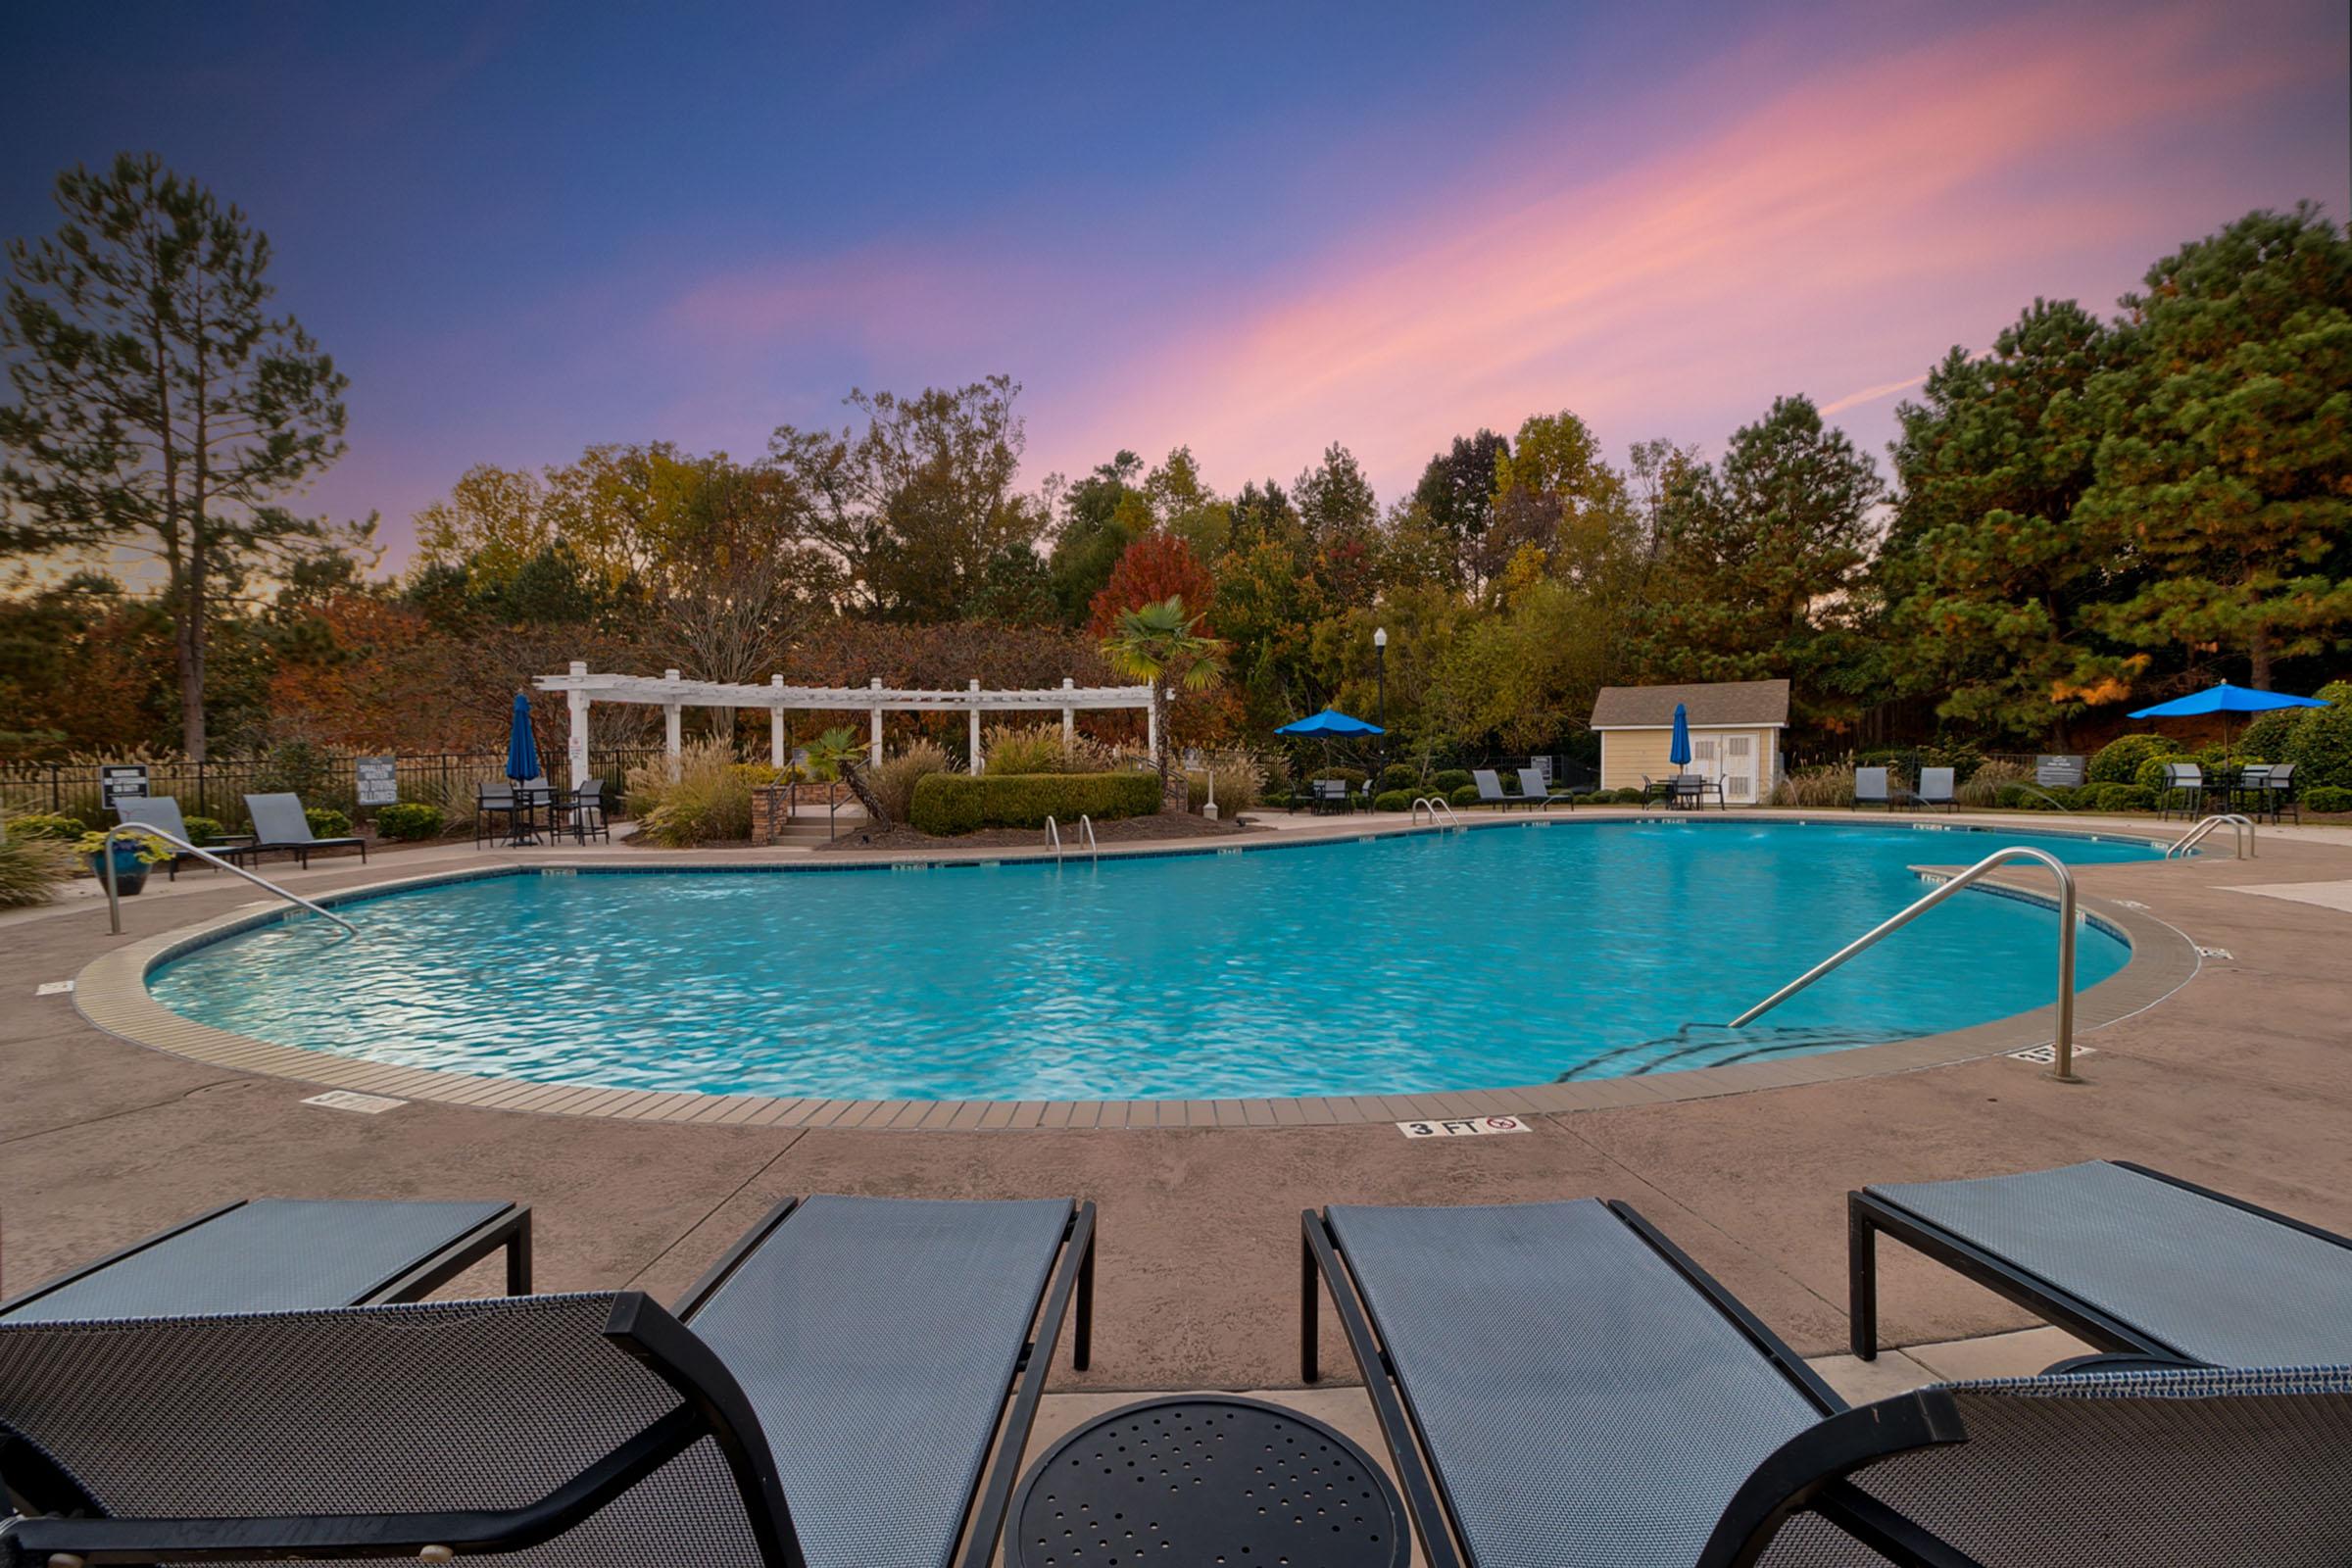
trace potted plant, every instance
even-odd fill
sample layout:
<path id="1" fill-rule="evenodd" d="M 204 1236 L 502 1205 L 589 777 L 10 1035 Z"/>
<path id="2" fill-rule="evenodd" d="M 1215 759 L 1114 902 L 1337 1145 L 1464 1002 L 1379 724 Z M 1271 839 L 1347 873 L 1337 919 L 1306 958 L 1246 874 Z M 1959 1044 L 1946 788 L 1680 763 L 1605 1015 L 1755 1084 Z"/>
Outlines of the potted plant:
<path id="1" fill-rule="evenodd" d="M 160 839 L 149 835 L 119 835 L 109 845 L 104 832 L 93 830 L 83 835 L 76 848 L 87 869 L 103 884 L 107 874 L 101 856 L 102 849 L 113 859 L 117 891 L 126 896 L 139 894 L 143 889 L 151 866 L 172 859 L 173 852 Z"/>

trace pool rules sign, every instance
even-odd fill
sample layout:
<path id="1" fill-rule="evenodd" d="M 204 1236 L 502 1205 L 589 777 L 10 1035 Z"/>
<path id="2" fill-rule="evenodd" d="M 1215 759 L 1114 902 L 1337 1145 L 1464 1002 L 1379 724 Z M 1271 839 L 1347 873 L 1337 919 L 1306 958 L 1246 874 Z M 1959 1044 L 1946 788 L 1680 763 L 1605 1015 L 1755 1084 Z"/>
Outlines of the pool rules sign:
<path id="1" fill-rule="evenodd" d="M 1397 1129 L 1408 1138 L 1461 1137 L 1523 1132 L 1530 1130 L 1524 1119 L 1514 1115 L 1494 1115 L 1468 1118 L 1396 1122 Z"/>

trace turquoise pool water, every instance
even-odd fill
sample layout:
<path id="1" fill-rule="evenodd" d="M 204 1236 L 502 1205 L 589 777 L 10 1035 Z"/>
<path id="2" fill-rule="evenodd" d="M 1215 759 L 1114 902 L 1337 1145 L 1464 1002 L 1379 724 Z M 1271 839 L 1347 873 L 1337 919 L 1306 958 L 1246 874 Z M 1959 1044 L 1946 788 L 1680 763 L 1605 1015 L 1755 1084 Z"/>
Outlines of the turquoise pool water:
<path id="1" fill-rule="evenodd" d="M 366 939 L 335 946 L 316 920 L 265 924 L 199 949 L 149 976 L 156 998 L 187 1017 L 268 1041 L 392 1062 L 560 1083 L 841 1098 L 1205 1098 L 1415 1092 L 1658 1071 L 1946 1031 L 2046 1004 L 2053 981 L 2054 912 L 2008 898 L 1964 894 L 1742 1032 L 1704 1027 L 1729 1018 L 1924 891 L 1909 865 L 1969 862 L 2004 843 L 2034 843 L 2073 862 L 2152 858 L 2140 843 L 1838 825 L 1558 822 L 1254 852 L 1117 861 L 834 871 L 512 875 L 446 884 L 341 906 Z M 2079 985 L 2094 985 L 2126 961 L 2125 945 L 2091 927 L 2080 943 Z"/>

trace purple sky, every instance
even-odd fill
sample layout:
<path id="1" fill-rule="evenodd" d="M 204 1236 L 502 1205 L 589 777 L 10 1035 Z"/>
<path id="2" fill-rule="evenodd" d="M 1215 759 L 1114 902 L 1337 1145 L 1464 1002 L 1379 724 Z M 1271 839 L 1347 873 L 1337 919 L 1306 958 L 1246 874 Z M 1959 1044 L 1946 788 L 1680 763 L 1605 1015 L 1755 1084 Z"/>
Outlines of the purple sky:
<path id="1" fill-rule="evenodd" d="M 2340 220 L 2352 206 L 2352 39 L 2337 0 L 2285 4 L 1537 7 L 1373 17 L 1357 7 L 399 7 L 45 8 L 17 15 L 0 79 L 0 235 L 46 231 L 56 170 L 150 147 L 248 209 L 276 242 L 279 294 L 352 375 L 350 453 L 312 494 L 338 516 L 381 512 L 394 564 L 407 554 L 411 515 L 476 461 L 522 466 L 569 461 L 588 442 L 659 440 L 754 456 L 777 422 L 840 423 L 851 385 L 907 391 L 1007 371 L 1027 387 L 1028 482 L 1188 442 L 1215 485 L 1293 475 L 1342 440 L 1390 500 L 1451 436 L 1566 406 L 1589 418 L 1613 450 L 1656 434 L 1717 447 L 1779 393 L 1808 392 L 1877 454 L 1901 395 L 1953 343 L 1980 349 L 2037 293 L 2107 309 L 2159 255 L 2250 210 L 2313 198 Z"/>

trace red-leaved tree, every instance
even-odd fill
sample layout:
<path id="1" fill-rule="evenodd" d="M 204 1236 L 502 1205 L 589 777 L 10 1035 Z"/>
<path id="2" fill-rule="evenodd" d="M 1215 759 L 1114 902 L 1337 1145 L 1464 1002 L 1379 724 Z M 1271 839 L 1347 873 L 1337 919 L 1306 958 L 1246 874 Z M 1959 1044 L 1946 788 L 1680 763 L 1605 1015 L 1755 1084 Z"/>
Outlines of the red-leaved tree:
<path id="1" fill-rule="evenodd" d="M 1089 634 L 1099 640 L 1108 635 L 1121 613 L 1177 597 L 1196 615 L 1210 611 L 1214 582 L 1186 541 L 1166 529 L 1155 527 L 1138 536 L 1121 555 L 1104 587 L 1091 600 Z M 1202 635 L 1210 635 L 1210 623 L 1204 620 L 1200 629 Z"/>

